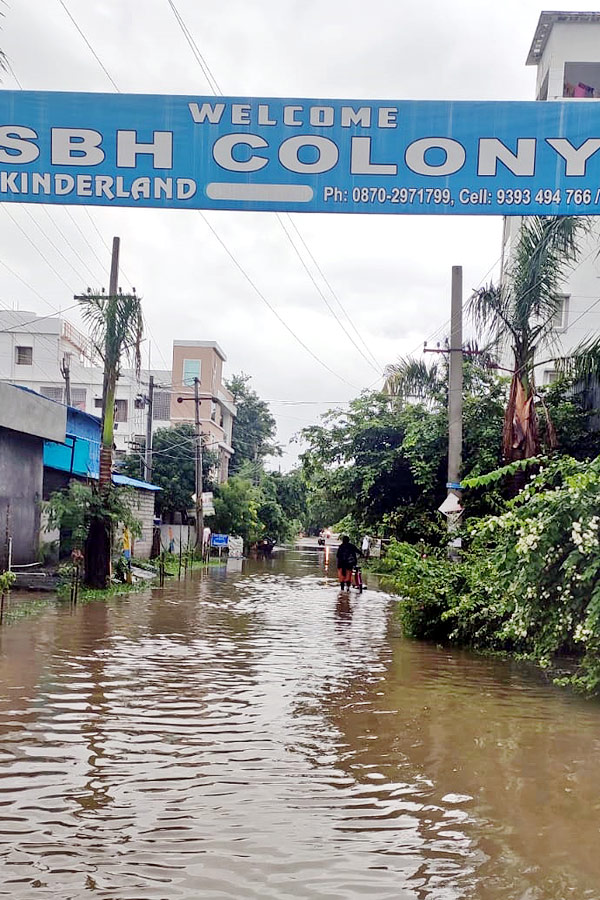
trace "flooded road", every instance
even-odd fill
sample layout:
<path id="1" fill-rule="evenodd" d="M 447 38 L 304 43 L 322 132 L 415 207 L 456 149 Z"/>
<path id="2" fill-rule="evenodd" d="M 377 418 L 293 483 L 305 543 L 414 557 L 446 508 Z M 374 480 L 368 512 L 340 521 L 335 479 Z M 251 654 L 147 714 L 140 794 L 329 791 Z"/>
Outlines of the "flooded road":
<path id="1" fill-rule="evenodd" d="M 65 900 L 95 896 L 109 900 L 196 900 L 200 898 L 378 898 L 429 900 L 552 900 L 600 898 L 600 707 L 546 684 L 536 671 L 514 664 L 402 640 L 392 623 L 393 599 L 371 586 L 363 596 L 341 601 L 319 553 L 290 551 L 283 558 L 210 569 L 206 575 L 141 594 L 69 608 L 67 603 L 5 627 L 0 631 L 0 897 Z"/>

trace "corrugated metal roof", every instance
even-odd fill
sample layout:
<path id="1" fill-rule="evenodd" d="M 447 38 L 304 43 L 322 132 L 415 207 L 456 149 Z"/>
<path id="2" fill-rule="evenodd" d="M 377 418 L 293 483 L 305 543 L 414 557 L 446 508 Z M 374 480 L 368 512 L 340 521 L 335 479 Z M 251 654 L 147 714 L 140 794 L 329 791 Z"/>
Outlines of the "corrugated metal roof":
<path id="1" fill-rule="evenodd" d="M 123 475 L 113 473 L 112 478 L 113 483 L 117 485 L 125 486 L 152 491 L 159 491 L 163 489 L 155 485 Z"/>

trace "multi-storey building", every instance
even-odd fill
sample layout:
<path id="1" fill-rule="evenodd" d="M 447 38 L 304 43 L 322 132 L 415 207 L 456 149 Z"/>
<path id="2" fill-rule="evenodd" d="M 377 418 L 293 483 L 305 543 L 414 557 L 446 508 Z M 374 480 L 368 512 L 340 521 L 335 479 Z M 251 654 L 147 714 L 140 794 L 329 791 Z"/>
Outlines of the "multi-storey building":
<path id="1" fill-rule="evenodd" d="M 83 411 L 100 416 L 102 411 L 103 372 L 100 361 L 89 339 L 61 316 L 39 316 L 29 311 L 0 311 L 0 380 L 23 385 L 51 399 L 61 402 L 69 401 L 71 405 Z M 120 455 L 128 452 L 135 435 L 145 433 L 145 416 L 142 384 L 125 374 L 117 384 L 115 407 L 115 445 Z M 64 374 L 67 368 L 69 375 L 70 397 L 67 396 L 67 386 Z"/>
<path id="2" fill-rule="evenodd" d="M 222 379 L 222 367 L 227 358 L 216 342 L 208 341 L 173 341 L 173 352 L 171 406 L 170 411 L 172 424 L 195 422 L 195 379 L 198 379 L 200 424 L 204 439 L 204 446 L 218 454 L 219 460 L 219 482 L 227 481 L 230 458 L 233 454 L 232 441 L 232 431 L 236 410 L 233 396 L 224 385 Z"/>
<path id="3" fill-rule="evenodd" d="M 233 420 L 236 412 L 232 396 L 222 384 L 222 364 L 226 357 L 215 342 L 176 342 L 173 347 L 173 370 L 143 370 L 139 377 L 131 370 L 123 370 L 117 384 L 115 404 L 115 443 L 117 454 L 139 453 L 145 443 L 147 420 L 149 375 L 154 377 L 152 430 L 195 420 L 194 405 L 194 377 L 200 379 L 200 420 L 206 448 L 216 451 L 219 457 L 218 480 L 227 481 L 229 460 L 234 452 L 231 445 Z M 28 311 L 0 311 L 0 380 L 25 386 L 51 399 L 66 402 L 83 411 L 100 416 L 102 411 L 103 368 L 89 339 L 60 316 L 43 317 Z M 64 374 L 66 368 L 69 372 L 70 394 L 68 399 Z"/>
<path id="4" fill-rule="evenodd" d="M 580 103 L 593 102 L 600 98 L 600 12 L 541 12 L 526 64 L 537 67 L 536 99 L 540 101 L 557 100 Z M 555 332 L 558 355 L 567 354 L 584 340 L 597 333 L 600 326 L 600 259 L 598 255 L 600 224 L 598 219 L 594 218 L 588 235 L 581 241 L 579 259 L 568 275 L 561 290 L 561 303 L 556 317 Z M 504 223 L 502 255 L 503 261 L 503 278 L 507 277 L 522 217 L 506 217 Z M 546 365 L 538 376 L 538 381 L 549 384 L 556 376 L 551 363 Z"/>

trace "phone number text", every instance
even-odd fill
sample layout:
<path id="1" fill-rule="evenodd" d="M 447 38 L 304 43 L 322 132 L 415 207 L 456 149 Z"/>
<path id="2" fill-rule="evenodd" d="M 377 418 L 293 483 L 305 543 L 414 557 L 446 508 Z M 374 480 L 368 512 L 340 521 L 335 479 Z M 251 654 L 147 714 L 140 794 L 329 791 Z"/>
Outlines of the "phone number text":
<path id="1" fill-rule="evenodd" d="M 438 205 L 452 207 L 456 205 L 471 206 L 499 205 L 508 207 L 545 206 L 564 205 L 578 207 L 600 204 L 600 187 L 595 189 L 570 188 L 566 189 L 543 188 L 534 192 L 525 188 L 499 188 L 492 190 L 482 188 L 476 191 L 465 188 L 454 192 L 450 188 L 366 187 L 357 187 L 346 189 L 326 185 L 323 189 L 323 200 L 328 203 L 424 205 Z"/>

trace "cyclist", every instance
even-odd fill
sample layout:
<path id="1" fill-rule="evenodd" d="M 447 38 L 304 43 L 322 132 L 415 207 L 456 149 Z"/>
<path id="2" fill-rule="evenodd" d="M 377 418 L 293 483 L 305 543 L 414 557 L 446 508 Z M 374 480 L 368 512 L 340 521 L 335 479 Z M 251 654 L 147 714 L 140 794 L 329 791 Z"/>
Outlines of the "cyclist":
<path id="1" fill-rule="evenodd" d="M 341 592 L 345 589 L 349 592 L 352 578 L 352 573 L 357 564 L 359 552 L 358 548 L 350 542 L 350 538 L 345 534 L 337 551 L 336 559 Z"/>

